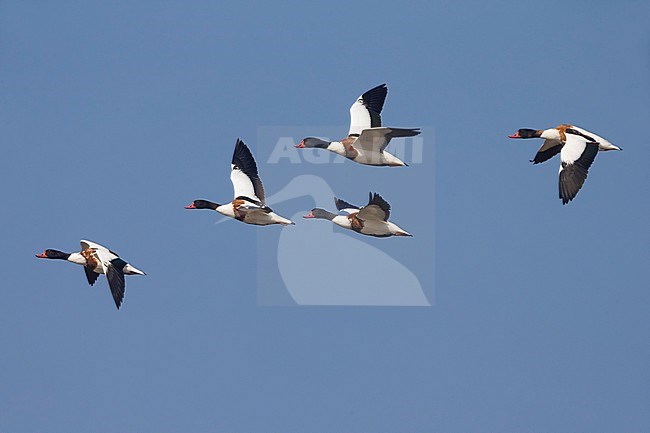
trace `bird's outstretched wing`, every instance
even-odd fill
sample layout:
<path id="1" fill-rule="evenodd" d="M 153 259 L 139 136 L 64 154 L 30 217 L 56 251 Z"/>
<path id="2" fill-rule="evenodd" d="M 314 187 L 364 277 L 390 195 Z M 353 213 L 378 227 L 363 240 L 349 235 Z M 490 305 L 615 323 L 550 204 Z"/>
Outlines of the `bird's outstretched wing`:
<path id="1" fill-rule="evenodd" d="M 231 179 L 234 190 L 234 197 L 246 197 L 257 201 L 264 205 L 265 195 L 263 185 L 261 179 L 259 178 L 257 166 L 252 154 L 249 149 L 243 141 L 238 139 L 233 153 L 232 164 Z"/>
<path id="2" fill-rule="evenodd" d="M 114 255 L 107 250 L 97 250 L 96 253 L 108 281 L 110 290 L 116 306 L 119 310 L 123 300 L 125 291 L 125 279 L 123 269 L 126 264 L 125 261 Z"/>
<path id="3" fill-rule="evenodd" d="M 560 153 L 561 161 L 559 172 L 559 197 L 562 201 L 564 205 L 573 200 L 583 185 L 588 175 L 588 171 L 594 160 L 598 152 L 599 147 L 597 142 L 588 141 L 582 136 L 566 134 L 566 142 Z"/>
<path id="4" fill-rule="evenodd" d="M 359 211 L 359 207 L 351 204 L 341 199 L 335 197 L 334 199 L 337 210 L 348 213 L 348 214 L 355 213 Z"/>
<path id="5" fill-rule="evenodd" d="M 352 105 L 350 109 L 351 122 L 349 131 L 349 135 L 358 136 L 365 129 L 381 126 L 381 113 L 387 94 L 387 88 L 386 84 L 382 84 L 369 90 L 360 96 Z"/>
<path id="6" fill-rule="evenodd" d="M 85 275 L 86 275 L 88 282 L 91 286 L 95 283 L 100 274 L 95 272 L 90 267 L 84 266 Z"/>
<path id="7" fill-rule="evenodd" d="M 353 144 L 355 148 L 367 152 L 376 153 L 383 152 L 392 138 L 411 137 L 420 134 L 419 128 L 408 129 L 404 128 L 395 128 L 381 127 L 379 128 L 375 128 L 365 129 Z"/>
<path id="8" fill-rule="evenodd" d="M 103 250 L 107 251 L 116 256 L 120 255 L 99 244 L 86 240 L 80 240 L 81 249 L 84 250 L 90 249 L 94 251 L 101 250 Z"/>
<path id="9" fill-rule="evenodd" d="M 384 200 L 379 194 L 370 192 L 369 196 L 369 200 L 368 204 L 360 209 L 357 217 L 365 221 L 371 219 L 371 220 L 388 221 L 390 214 L 390 207 L 389 203 Z"/>
<path id="10" fill-rule="evenodd" d="M 531 160 L 534 164 L 538 164 L 546 161 L 550 159 L 561 151 L 563 144 L 560 140 L 546 139 L 538 150 L 533 160 Z"/>

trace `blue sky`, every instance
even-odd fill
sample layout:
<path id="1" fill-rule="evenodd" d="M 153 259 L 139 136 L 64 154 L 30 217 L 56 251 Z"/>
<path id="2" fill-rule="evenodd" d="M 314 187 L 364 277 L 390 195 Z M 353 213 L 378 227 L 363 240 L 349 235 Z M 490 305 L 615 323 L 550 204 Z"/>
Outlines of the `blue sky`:
<path id="1" fill-rule="evenodd" d="M 648 145 L 645 131 L 650 112 L 648 2 L 599 3 L 421 2 L 233 3 L 201 2 L 4 2 L 0 3 L 0 122 L 4 243 L 0 263 L 4 279 L 0 309 L 0 429 L 4 432 L 491 432 L 645 432 L 650 429 L 648 283 Z M 344 289 L 350 262 L 343 252 L 322 247 L 332 236 L 386 253 L 418 275 L 431 307 L 274 306 L 260 297 L 268 287 L 282 294 L 277 266 L 279 227 L 258 228 L 232 222 L 214 225 L 219 215 L 182 209 L 194 198 L 230 200 L 229 163 L 237 136 L 251 145 L 269 196 L 281 190 L 292 177 L 310 173 L 325 179 L 335 194 L 360 205 L 370 189 L 382 193 L 393 206 L 392 219 L 417 236 L 412 239 L 360 239 L 332 229 L 322 221 L 298 221 L 323 237 L 283 250 L 282 263 L 298 272 L 320 262 L 324 274 L 340 277 L 336 290 Z M 342 164 L 265 164 L 280 136 L 300 139 L 303 131 L 346 133 L 349 106 L 360 93 L 385 81 L 390 88 L 382 119 L 391 126 L 423 126 L 423 163 L 393 170 Z M 625 150 L 598 155 L 582 192 L 566 207 L 557 198 L 557 159 L 535 167 L 529 163 L 539 143 L 505 138 L 520 127 L 544 128 L 571 122 L 602 135 Z M 103 276 L 92 289 L 77 266 L 33 258 L 46 247 L 74 251 L 83 237 L 109 246 L 149 275 L 128 278 L 124 308 L 116 312 Z M 280 214 L 291 215 L 315 206 L 313 198 L 303 195 L 273 205 Z M 400 288 L 400 278 L 387 278 L 381 290 Z"/>

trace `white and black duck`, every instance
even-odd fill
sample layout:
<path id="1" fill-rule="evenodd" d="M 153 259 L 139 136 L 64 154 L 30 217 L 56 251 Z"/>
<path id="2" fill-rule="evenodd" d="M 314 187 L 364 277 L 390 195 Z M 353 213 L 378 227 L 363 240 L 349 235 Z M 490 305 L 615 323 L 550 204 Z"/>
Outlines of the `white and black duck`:
<path id="1" fill-rule="evenodd" d="M 122 303 L 125 292 L 125 275 L 146 275 L 144 272 L 136 268 L 120 258 L 118 254 L 96 243 L 85 240 L 80 240 L 81 251 L 74 253 L 66 253 L 58 250 L 48 249 L 35 256 L 39 258 L 63 260 L 83 266 L 88 282 L 92 287 L 101 273 L 106 275 L 115 305 L 119 309 Z"/>
<path id="2" fill-rule="evenodd" d="M 520 129 L 508 137 L 514 139 L 540 138 L 545 140 L 531 161 L 536 164 L 547 161 L 559 153 L 561 161 L 559 171 L 559 179 L 558 183 L 559 197 L 565 205 L 574 199 L 586 180 L 589 169 L 599 151 L 621 150 L 621 148 L 612 144 L 607 140 L 597 135 L 579 127 L 567 124 L 561 124 L 554 128 L 539 130 L 524 128 Z"/>
<path id="3" fill-rule="evenodd" d="M 341 227 L 351 230 L 364 235 L 379 237 L 402 236 L 413 236 L 392 222 L 388 221 L 390 214 L 391 206 L 378 193 L 369 193 L 369 203 L 362 207 L 355 206 L 335 197 L 335 204 L 338 210 L 344 212 L 346 215 L 338 215 L 321 208 L 313 208 L 304 218 L 326 219 Z"/>
<path id="4" fill-rule="evenodd" d="M 420 134 L 419 128 L 400 128 L 382 127 L 381 114 L 388 90 L 385 83 L 363 93 L 352 105 L 350 109 L 351 122 L 348 136 L 338 141 L 328 141 L 313 137 L 304 138 L 295 148 L 318 148 L 327 150 L 345 157 L 355 162 L 366 165 L 398 167 L 408 165 L 394 155 L 384 150 L 393 138 L 411 137 Z"/>
<path id="5" fill-rule="evenodd" d="M 201 199 L 194 200 L 186 209 L 207 209 L 216 211 L 225 216 L 236 219 L 247 224 L 266 226 L 274 224 L 287 225 L 294 224 L 292 221 L 276 214 L 272 209 L 265 204 L 265 195 L 263 185 L 258 173 L 257 165 L 250 150 L 242 140 L 238 139 L 233 154 L 230 177 L 234 188 L 234 199 L 224 205 Z"/>

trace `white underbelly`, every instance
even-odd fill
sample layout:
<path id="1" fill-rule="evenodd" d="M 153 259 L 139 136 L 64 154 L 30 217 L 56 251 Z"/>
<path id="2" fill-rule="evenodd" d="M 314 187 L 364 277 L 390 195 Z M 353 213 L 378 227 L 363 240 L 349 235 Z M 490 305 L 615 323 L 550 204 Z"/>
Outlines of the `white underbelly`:
<path id="1" fill-rule="evenodd" d="M 359 150 L 358 156 L 354 158 L 354 161 L 361 164 L 370 165 L 380 165 L 397 166 L 401 166 L 405 165 L 400 159 L 389 153 L 385 151 L 381 152 L 370 152 Z"/>

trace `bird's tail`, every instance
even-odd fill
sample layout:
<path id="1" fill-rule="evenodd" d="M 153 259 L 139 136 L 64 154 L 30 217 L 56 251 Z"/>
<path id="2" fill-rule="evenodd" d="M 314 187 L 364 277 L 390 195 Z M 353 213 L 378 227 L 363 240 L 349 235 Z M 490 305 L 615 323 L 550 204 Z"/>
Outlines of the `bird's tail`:
<path id="1" fill-rule="evenodd" d="M 146 273 L 136 268 L 129 264 L 127 264 L 123 269 L 123 273 L 126 275 L 146 275 Z"/>
<path id="2" fill-rule="evenodd" d="M 270 213 L 270 214 L 273 220 L 273 223 L 278 224 L 285 225 L 283 226 L 290 225 L 294 225 L 296 224 L 292 221 L 277 214 L 273 212 Z"/>

